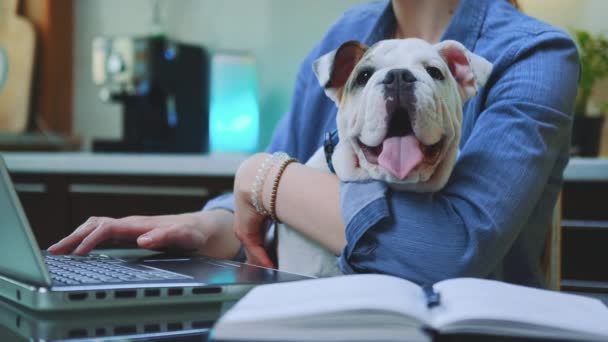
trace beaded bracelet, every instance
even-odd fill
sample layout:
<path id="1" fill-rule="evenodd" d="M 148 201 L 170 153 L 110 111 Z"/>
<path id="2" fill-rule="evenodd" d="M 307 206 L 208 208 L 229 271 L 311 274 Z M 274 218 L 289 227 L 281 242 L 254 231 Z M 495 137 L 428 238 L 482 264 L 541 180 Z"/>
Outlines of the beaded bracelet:
<path id="1" fill-rule="evenodd" d="M 279 166 L 277 173 L 273 182 L 273 184 L 270 201 L 270 215 L 273 221 L 279 224 L 281 223 L 277 216 L 276 211 L 276 201 L 278 190 L 278 186 L 282 175 L 288 165 L 293 162 L 297 162 L 297 159 L 289 157 L 283 160 Z"/>
<path id="2" fill-rule="evenodd" d="M 265 216 L 269 216 L 270 214 L 263 206 L 261 198 L 263 185 L 268 172 L 277 161 L 287 159 L 290 157 L 285 153 L 281 152 L 276 152 L 265 159 L 259 169 L 258 169 L 256 177 L 251 189 L 251 202 L 254 207 L 258 213 Z"/>

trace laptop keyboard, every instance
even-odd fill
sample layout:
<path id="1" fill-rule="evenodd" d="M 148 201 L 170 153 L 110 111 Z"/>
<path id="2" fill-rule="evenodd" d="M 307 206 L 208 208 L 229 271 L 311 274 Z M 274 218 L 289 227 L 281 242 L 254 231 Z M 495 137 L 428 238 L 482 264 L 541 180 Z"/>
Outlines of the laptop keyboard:
<path id="1" fill-rule="evenodd" d="M 169 280 L 192 279 L 187 276 L 155 268 L 148 270 L 137 269 L 123 265 L 124 261 L 103 255 L 93 255 L 81 257 L 66 255 L 59 256 L 45 255 L 45 260 L 50 274 L 53 281 L 60 284 L 73 285 L 143 281 L 156 281 Z"/>

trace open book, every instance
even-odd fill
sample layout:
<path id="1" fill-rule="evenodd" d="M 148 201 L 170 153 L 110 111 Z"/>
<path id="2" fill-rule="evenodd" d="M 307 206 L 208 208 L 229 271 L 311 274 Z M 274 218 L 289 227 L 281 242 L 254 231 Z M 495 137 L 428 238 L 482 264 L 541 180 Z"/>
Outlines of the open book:
<path id="1" fill-rule="evenodd" d="M 363 274 L 257 286 L 231 308 L 217 323 L 212 333 L 213 338 L 218 340 L 317 341 L 431 341 L 434 334 L 474 334 L 522 337 L 551 338 L 566 340 L 608 341 L 608 309 L 598 300 L 585 297 L 509 284 L 497 281 L 468 278 L 457 278 L 439 282 L 428 288 L 422 288 L 411 282 L 395 277 L 383 275 Z"/>

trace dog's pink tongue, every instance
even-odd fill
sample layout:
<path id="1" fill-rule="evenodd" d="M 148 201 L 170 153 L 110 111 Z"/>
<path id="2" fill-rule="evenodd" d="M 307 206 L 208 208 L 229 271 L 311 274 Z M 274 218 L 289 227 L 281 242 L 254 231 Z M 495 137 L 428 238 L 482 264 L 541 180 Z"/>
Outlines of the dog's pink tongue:
<path id="1" fill-rule="evenodd" d="M 406 178 L 413 169 L 422 162 L 423 156 L 417 140 L 412 134 L 407 136 L 397 137 L 391 137 L 384 140 L 382 151 L 378 158 L 378 164 L 390 172 L 397 178 L 402 180 Z"/>

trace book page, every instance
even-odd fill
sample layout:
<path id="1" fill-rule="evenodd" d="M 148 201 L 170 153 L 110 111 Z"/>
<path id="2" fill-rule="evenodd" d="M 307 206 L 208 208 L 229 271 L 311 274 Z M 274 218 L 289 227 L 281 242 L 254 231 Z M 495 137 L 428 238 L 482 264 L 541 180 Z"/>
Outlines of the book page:
<path id="1" fill-rule="evenodd" d="M 432 310 L 433 325 L 441 331 L 466 332 L 498 332 L 502 331 L 506 334 L 531 336 L 536 334 L 538 336 L 575 336 L 604 336 L 608 339 L 608 310 L 599 300 L 552 291 L 509 284 L 497 281 L 468 278 L 461 278 L 441 282 L 435 285 L 435 290 L 441 294 L 441 305 Z"/>
<path id="2" fill-rule="evenodd" d="M 408 325 L 408 317 L 419 324 L 427 322 L 429 317 L 423 292 L 418 286 L 413 283 L 395 277 L 380 275 L 361 274 L 274 284 L 258 286 L 252 290 L 221 318 L 222 323 L 232 321 L 238 322 L 284 320 L 295 318 L 315 317 L 324 314 L 339 313 L 344 314 L 361 312 L 362 313 L 379 312 L 400 314 L 399 320 Z"/>

